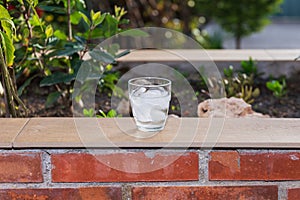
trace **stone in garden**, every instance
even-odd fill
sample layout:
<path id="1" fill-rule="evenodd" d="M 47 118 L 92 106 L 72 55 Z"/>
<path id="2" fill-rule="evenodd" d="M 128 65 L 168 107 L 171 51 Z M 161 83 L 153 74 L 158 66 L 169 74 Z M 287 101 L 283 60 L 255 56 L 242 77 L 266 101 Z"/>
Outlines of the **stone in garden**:
<path id="1" fill-rule="evenodd" d="M 245 117 L 269 117 L 268 115 L 264 115 L 253 111 L 251 105 L 247 103 L 242 99 L 240 98 L 232 97 L 230 98 L 212 99 L 206 100 L 202 102 L 198 105 L 198 117 L 209 117 L 213 115 L 214 115 L 214 117 Z M 226 105 L 226 110 L 225 108 Z"/>

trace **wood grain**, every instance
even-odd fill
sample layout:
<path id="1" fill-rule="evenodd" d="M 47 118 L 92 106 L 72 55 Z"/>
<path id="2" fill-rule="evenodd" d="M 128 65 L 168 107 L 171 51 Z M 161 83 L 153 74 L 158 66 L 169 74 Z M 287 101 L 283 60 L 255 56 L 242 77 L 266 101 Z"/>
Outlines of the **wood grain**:
<path id="1" fill-rule="evenodd" d="M 11 148 L 12 146 L 12 144 L 15 138 L 16 137 L 27 122 L 30 119 L 22 118 L 18 118 L 10 119 L 0 118 L 0 147 L 3 148 Z"/>
<path id="2" fill-rule="evenodd" d="M 165 129 L 158 133 L 145 133 L 137 131 L 132 118 L 32 118 L 23 129 L 13 142 L 15 148 L 35 147 L 46 148 L 63 148 L 67 147 L 78 148 L 95 147 L 102 148 L 106 147 L 113 148 L 125 147 L 138 148 L 158 147 L 171 148 L 207 147 L 246 148 L 300 148 L 300 119 L 294 118 L 262 118 L 215 118 L 211 119 L 203 118 L 176 118 L 170 117 L 167 122 Z M 8 124 L 13 122 L 5 122 Z"/>
<path id="3" fill-rule="evenodd" d="M 230 49 L 224 50 L 212 50 L 174 49 L 171 50 L 134 50 L 129 54 L 125 56 L 118 59 L 118 61 L 123 62 L 141 62 L 145 61 L 152 62 L 158 61 L 156 62 L 178 62 L 186 60 L 191 61 L 237 61 L 248 60 L 251 56 L 254 60 L 265 61 L 294 61 L 299 55 L 300 49 L 278 50 L 273 50 L 269 49 L 263 50 L 264 49 L 254 50 L 246 49 L 240 50 L 234 50 Z"/>

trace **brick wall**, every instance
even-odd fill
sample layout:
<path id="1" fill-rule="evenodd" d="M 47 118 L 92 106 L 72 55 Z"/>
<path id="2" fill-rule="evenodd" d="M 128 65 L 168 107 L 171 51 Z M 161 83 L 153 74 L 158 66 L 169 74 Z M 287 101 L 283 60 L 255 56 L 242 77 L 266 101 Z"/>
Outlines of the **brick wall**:
<path id="1" fill-rule="evenodd" d="M 0 153 L 0 200 L 11 199 L 20 200 L 73 199 L 71 200 L 81 199 L 95 200 L 102 199 L 131 199 L 135 200 L 146 199 L 164 200 L 169 199 L 185 199 L 216 200 L 220 199 L 271 200 L 279 199 L 296 200 L 300 199 L 300 150 L 255 150 L 251 149 L 217 150 L 212 151 L 196 149 L 183 150 L 177 149 L 170 149 L 153 154 L 150 149 L 128 149 L 124 150 L 100 149 L 95 155 L 91 155 L 89 151 L 82 149 L 34 149 L 6 150 L 2 149 Z M 136 171 L 147 168 L 155 163 L 160 163 L 170 158 L 174 158 L 179 155 L 178 159 L 168 165 L 153 171 L 149 170 L 141 173 L 129 172 L 133 167 Z M 121 171 L 111 166 L 120 166 L 127 170 Z M 102 160 L 111 161 L 105 164 Z"/>

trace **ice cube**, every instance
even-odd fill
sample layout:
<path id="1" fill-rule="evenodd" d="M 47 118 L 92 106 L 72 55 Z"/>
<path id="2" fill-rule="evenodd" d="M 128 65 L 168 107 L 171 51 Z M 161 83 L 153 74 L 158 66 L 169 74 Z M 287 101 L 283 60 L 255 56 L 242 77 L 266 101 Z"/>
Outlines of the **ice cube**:
<path id="1" fill-rule="evenodd" d="M 140 87 L 138 88 L 133 91 L 133 95 L 136 96 L 140 96 L 144 94 L 147 90 L 145 87 Z"/>
<path id="2" fill-rule="evenodd" d="M 150 116 L 153 121 L 161 121 L 165 119 L 166 114 L 166 110 L 164 110 L 159 106 L 154 106 L 150 112 Z"/>
<path id="3" fill-rule="evenodd" d="M 151 105 L 149 105 L 146 103 L 138 103 L 138 101 L 131 101 L 132 106 L 132 110 L 133 114 L 139 121 L 143 122 L 147 122 L 151 121 L 150 111 L 151 107 Z"/>
<path id="4" fill-rule="evenodd" d="M 162 87 L 157 87 L 153 88 L 147 88 L 145 92 L 144 90 L 144 93 L 141 94 L 142 97 L 153 98 L 159 97 L 163 97 L 167 95 L 168 94 L 166 90 Z"/>

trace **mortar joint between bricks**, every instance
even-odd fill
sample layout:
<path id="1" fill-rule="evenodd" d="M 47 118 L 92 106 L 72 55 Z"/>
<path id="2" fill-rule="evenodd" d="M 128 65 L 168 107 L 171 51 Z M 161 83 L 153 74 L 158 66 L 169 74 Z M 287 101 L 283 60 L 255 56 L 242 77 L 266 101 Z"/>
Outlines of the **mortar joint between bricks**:
<path id="1" fill-rule="evenodd" d="M 122 188 L 122 200 L 132 200 L 132 194 L 131 189 L 132 191 L 132 186 L 129 184 L 123 184 L 121 188 Z"/>
<path id="2" fill-rule="evenodd" d="M 278 187 L 278 200 L 287 200 L 288 199 L 288 195 L 287 192 L 288 188 L 286 186 L 279 184 Z"/>
<path id="3" fill-rule="evenodd" d="M 50 186 L 51 184 L 51 167 L 52 169 L 51 160 L 51 153 L 46 150 L 42 150 L 43 154 L 42 152 L 42 169 L 44 184 L 47 184 L 45 185 Z"/>
<path id="4" fill-rule="evenodd" d="M 209 155 L 210 150 L 198 150 L 199 162 L 199 178 L 198 182 L 207 183 L 209 181 L 208 174 Z"/>

